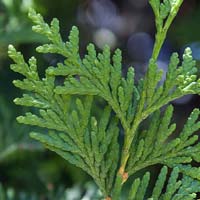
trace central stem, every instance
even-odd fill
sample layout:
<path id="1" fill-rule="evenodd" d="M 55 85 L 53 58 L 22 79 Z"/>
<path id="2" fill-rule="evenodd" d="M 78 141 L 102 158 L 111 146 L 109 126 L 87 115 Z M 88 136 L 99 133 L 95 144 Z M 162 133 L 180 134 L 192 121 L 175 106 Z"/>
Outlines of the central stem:
<path id="1" fill-rule="evenodd" d="M 135 136 L 136 131 L 139 125 L 143 119 L 141 115 L 139 115 L 143 113 L 142 112 L 138 112 L 131 128 L 127 130 L 124 126 L 125 129 L 124 142 L 122 151 L 121 160 L 120 166 L 116 176 L 115 184 L 113 189 L 112 198 L 108 197 L 107 196 L 106 200 L 119 200 L 123 184 L 127 181 L 129 175 L 128 174 L 125 170 L 130 154 L 130 149 Z M 155 62 L 157 61 L 160 51 L 162 47 L 167 34 L 167 32 L 177 13 L 180 7 L 183 2 L 183 0 L 177 0 L 172 6 L 172 8 L 164 24 L 164 26 L 161 26 L 159 22 L 160 18 L 160 13 L 159 9 L 155 9 L 155 7 L 152 7 L 156 18 L 156 25 L 157 31 L 156 35 L 155 42 L 151 58 L 153 58 Z M 152 6 L 154 4 L 150 2 Z M 144 103 L 145 105 L 145 100 Z"/>
<path id="2" fill-rule="evenodd" d="M 130 154 L 130 150 L 132 142 L 134 138 L 134 136 L 140 122 L 139 120 L 134 120 L 136 121 L 133 125 L 132 129 L 127 130 L 125 134 L 124 135 L 124 141 L 121 158 L 121 162 L 119 170 L 118 170 L 115 183 L 112 196 L 112 200 L 119 200 L 120 198 L 120 196 L 123 185 L 127 180 L 129 176 L 127 172 L 125 171 L 126 167 Z"/>

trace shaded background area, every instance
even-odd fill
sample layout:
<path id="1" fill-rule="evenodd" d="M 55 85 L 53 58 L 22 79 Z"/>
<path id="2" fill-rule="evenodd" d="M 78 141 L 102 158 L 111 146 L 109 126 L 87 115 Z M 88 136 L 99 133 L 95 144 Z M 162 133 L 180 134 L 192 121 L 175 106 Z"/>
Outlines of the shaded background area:
<path id="1" fill-rule="evenodd" d="M 45 42 L 45 38 L 38 35 L 31 31 L 31 23 L 27 16 L 28 8 L 32 7 L 42 14 L 49 23 L 54 16 L 60 20 L 61 32 L 64 40 L 66 40 L 72 25 L 78 25 L 80 32 L 80 52 L 82 56 L 85 52 L 85 47 L 90 42 L 95 43 L 99 52 L 106 43 L 113 49 L 119 48 L 123 51 L 123 69 L 125 73 L 129 65 L 134 66 L 136 73 L 136 81 L 143 76 L 147 68 L 147 64 L 152 52 L 154 41 L 155 30 L 153 14 L 147 0 L 75 0 L 71 1 L 61 0 L 57 1 L 41 0 L 0 0 L 0 180 L 1 184 L 0 189 L 0 199 L 7 195 L 7 199 L 38 199 L 45 200 L 80 199 L 84 197 L 85 199 L 92 199 L 96 189 L 87 175 L 52 153 L 46 150 L 37 143 L 29 139 L 28 134 L 31 128 L 23 125 L 18 125 L 15 120 L 15 117 L 26 110 L 16 106 L 12 103 L 13 98 L 19 95 L 19 91 L 12 84 L 12 80 L 19 78 L 17 74 L 12 72 L 9 68 L 10 61 L 7 56 L 7 48 L 8 44 L 14 44 L 18 50 L 22 51 L 26 59 L 33 55 L 37 57 L 41 74 L 48 65 L 54 65 L 64 59 L 57 55 L 41 55 L 35 52 L 35 47 Z M 181 55 L 187 45 L 192 48 L 194 57 L 197 61 L 197 65 L 200 66 L 200 0 L 185 0 L 185 1 L 177 17 L 170 30 L 166 41 L 160 54 L 158 63 L 160 68 L 166 71 L 170 56 L 173 51 L 177 51 Z M 199 107 L 200 97 L 193 95 L 189 95 L 173 102 L 175 109 L 175 115 L 174 120 L 178 122 L 178 126 L 180 129 L 191 111 L 194 107 Z"/>

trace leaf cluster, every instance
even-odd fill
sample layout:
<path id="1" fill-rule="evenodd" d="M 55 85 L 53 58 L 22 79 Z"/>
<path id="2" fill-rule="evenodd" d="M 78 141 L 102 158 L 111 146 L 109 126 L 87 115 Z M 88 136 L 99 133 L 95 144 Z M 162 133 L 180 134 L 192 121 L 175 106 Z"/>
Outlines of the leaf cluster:
<path id="1" fill-rule="evenodd" d="M 132 185 L 127 199 L 130 200 L 135 200 L 133 199 L 141 200 L 145 199 L 152 200 L 181 200 L 179 199 L 188 200 L 192 200 L 196 198 L 196 193 L 200 191 L 200 182 L 195 180 L 195 181 L 189 177 L 187 176 L 183 176 L 180 180 L 179 175 L 179 168 L 177 167 L 174 168 L 171 173 L 168 180 L 167 181 L 168 170 L 166 166 L 164 166 L 161 170 L 157 180 L 150 196 L 147 192 L 148 185 L 149 186 L 150 174 L 149 172 L 145 173 L 145 175 L 140 179 L 141 178 L 136 178 L 133 183 Z"/>
<path id="2" fill-rule="evenodd" d="M 152 199 L 195 199 L 196 188 L 185 194 L 184 189 L 200 181 L 199 172 L 200 168 L 190 166 L 192 159 L 200 163 L 200 146 L 198 142 L 198 136 L 193 134 L 200 129 L 199 117 L 200 111 L 196 108 L 191 114 L 178 137 L 168 140 L 175 130 L 177 125 L 171 123 L 173 107 L 169 105 L 163 115 L 159 109 L 171 101 L 187 94 L 200 94 L 200 80 L 197 76 L 197 71 L 191 50 L 187 47 L 181 60 L 177 53 L 172 54 L 164 83 L 160 83 L 163 73 L 158 66 L 154 55 L 150 60 L 146 75 L 136 84 L 134 80 L 134 68 L 130 67 L 126 75 L 122 76 L 122 59 L 121 52 L 118 48 L 112 55 L 108 46 L 103 49 L 102 53 L 97 53 L 93 44 L 87 45 L 87 53 L 82 59 L 79 54 L 79 32 L 77 27 L 73 27 L 69 35 L 68 41 L 64 42 L 59 32 L 59 21 L 54 18 L 49 26 L 43 19 L 41 15 L 32 10 L 28 14 L 34 23 L 33 30 L 47 38 L 50 42 L 35 49 L 40 53 L 54 53 L 62 55 L 64 59 L 64 63 L 58 63 L 56 67 L 51 66 L 46 69 L 44 78 L 40 78 L 37 69 L 37 60 L 33 57 L 26 62 L 22 54 L 10 45 L 8 53 L 15 63 L 10 66 L 12 70 L 23 75 L 25 79 L 12 81 L 15 86 L 25 91 L 23 96 L 14 100 L 15 104 L 36 108 L 36 113 L 29 112 L 17 118 L 18 122 L 44 128 L 44 133 L 31 132 L 31 136 L 42 143 L 49 149 L 55 152 L 76 166 L 80 167 L 92 176 L 105 197 L 119 199 L 120 188 L 129 176 L 141 169 L 158 163 L 166 165 L 171 168 L 175 167 L 169 180 L 165 193 L 161 194 L 165 181 L 167 172 L 166 166 L 162 169 L 152 194 Z M 157 19 L 163 20 L 157 26 L 163 27 L 162 23 L 170 18 L 179 6 L 181 1 L 169 0 L 164 1 L 152 0 L 151 3 Z M 148 172 L 142 179 L 135 179 L 128 199 L 143 199 L 149 180 Z M 95 114 L 95 106 L 94 95 L 102 98 L 107 103 L 99 115 Z M 120 124 L 122 126 L 124 137 L 122 150 L 118 141 Z M 151 122 L 147 130 L 141 130 L 140 125 L 146 118 L 150 118 Z M 181 182 L 177 180 L 179 171 L 184 174 Z"/>

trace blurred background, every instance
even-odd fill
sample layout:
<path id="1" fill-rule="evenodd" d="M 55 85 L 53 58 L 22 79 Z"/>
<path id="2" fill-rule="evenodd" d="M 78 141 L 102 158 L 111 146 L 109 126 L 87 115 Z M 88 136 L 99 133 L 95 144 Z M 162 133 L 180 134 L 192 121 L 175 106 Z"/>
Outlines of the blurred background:
<path id="1" fill-rule="evenodd" d="M 99 52 L 106 43 L 113 49 L 120 48 L 123 53 L 123 66 L 124 72 L 130 64 L 135 67 L 137 81 L 143 76 L 147 68 L 147 64 L 152 52 L 154 41 L 155 30 L 153 14 L 147 0 L 61 0 L 57 1 L 43 0 L 0 0 L 0 200 L 78 200 L 82 199 L 87 200 L 93 199 L 96 194 L 96 188 L 91 179 L 83 172 L 68 163 L 53 153 L 46 150 L 36 142 L 29 138 L 30 127 L 16 124 L 15 118 L 26 110 L 13 104 L 13 100 L 16 96 L 20 96 L 20 91 L 12 85 L 12 80 L 20 77 L 9 69 L 11 61 L 7 56 L 7 48 L 8 44 L 12 44 L 25 55 L 26 59 L 33 55 L 37 57 L 41 72 L 49 65 L 54 65 L 63 58 L 56 55 L 41 55 L 35 52 L 35 47 L 47 40 L 31 30 L 32 23 L 27 17 L 28 8 L 32 7 L 43 15 L 49 23 L 54 16 L 60 20 L 61 32 L 64 40 L 66 40 L 72 25 L 78 25 L 80 32 L 80 52 L 82 56 L 85 52 L 85 47 L 90 42 L 95 43 Z M 166 71 L 170 56 L 172 52 L 176 51 L 181 55 L 187 45 L 192 48 L 194 57 L 197 61 L 197 66 L 200 66 L 200 0 L 185 0 L 177 17 L 170 30 L 166 41 L 159 56 L 159 67 Z M 189 95 L 172 102 L 175 107 L 175 114 L 174 121 L 178 122 L 178 128 L 182 127 L 188 115 L 194 107 L 199 107 L 200 103 L 200 97 L 193 95 Z"/>

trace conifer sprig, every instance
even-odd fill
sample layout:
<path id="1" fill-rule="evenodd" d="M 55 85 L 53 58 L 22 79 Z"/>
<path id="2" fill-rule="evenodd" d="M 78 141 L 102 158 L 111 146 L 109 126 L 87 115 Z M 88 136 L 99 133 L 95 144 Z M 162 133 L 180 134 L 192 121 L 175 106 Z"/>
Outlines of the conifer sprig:
<path id="1" fill-rule="evenodd" d="M 24 116 L 17 117 L 18 122 L 45 128 L 49 130 L 49 134 L 31 133 L 31 137 L 35 138 L 45 145 L 49 149 L 57 153 L 76 166 L 80 167 L 91 175 L 95 180 L 101 190 L 105 195 L 109 193 L 111 189 L 114 180 L 115 172 L 118 163 L 119 155 L 119 146 L 117 141 L 118 135 L 118 119 L 111 117 L 111 109 L 109 105 L 105 108 L 99 121 L 91 115 L 91 111 L 93 100 L 92 96 L 86 95 L 83 100 L 76 98 L 76 109 L 71 109 L 73 102 L 70 96 L 66 95 L 59 95 L 54 92 L 55 86 L 55 77 L 47 75 L 44 79 L 40 79 L 36 71 L 37 67 L 34 57 L 30 59 L 28 65 L 24 60 L 23 56 L 15 50 L 13 46 L 9 46 L 9 54 L 12 59 L 17 63 L 10 66 L 16 72 L 20 73 L 26 77 L 23 81 L 18 80 L 14 82 L 15 86 L 30 93 L 24 94 L 22 98 L 17 98 L 13 101 L 18 105 L 29 106 L 39 108 L 39 114 L 37 115 L 29 112 Z"/>
<path id="2" fill-rule="evenodd" d="M 167 167 L 162 169 L 150 199 L 195 199 L 197 189 L 189 190 L 188 188 L 194 183 L 196 189 L 200 180 L 199 174 L 200 168 L 191 166 L 192 160 L 200 163 L 200 147 L 196 133 L 200 128 L 200 122 L 198 122 L 200 112 L 197 108 L 192 112 L 180 134 L 173 139 L 169 140 L 177 126 L 171 122 L 174 107 L 168 106 L 164 113 L 160 112 L 160 108 L 174 100 L 187 94 L 200 94 L 200 80 L 197 76 L 196 64 L 192 57 L 192 52 L 188 47 L 185 51 L 181 62 L 178 55 L 174 53 L 171 57 L 164 84 L 160 84 L 163 74 L 157 64 L 157 58 L 167 33 L 169 27 L 177 13 L 183 0 L 149 0 L 155 14 L 157 31 L 155 44 L 146 75 L 136 84 L 134 80 L 134 68 L 130 67 L 126 75 L 122 76 L 122 57 L 121 52 L 118 48 L 112 56 L 108 46 L 106 46 L 101 53 L 97 53 L 94 44 L 87 45 L 87 53 L 82 59 L 79 54 L 79 32 L 77 27 L 73 27 L 69 35 L 68 41 L 64 42 L 59 32 L 59 21 L 54 18 L 49 26 L 43 19 L 42 16 L 31 9 L 28 15 L 34 23 L 33 30 L 47 37 L 49 44 L 45 44 L 35 49 L 40 53 L 57 53 L 64 57 L 63 63 L 59 63 L 54 67 L 50 66 L 46 69 L 44 78 L 40 78 L 37 71 L 37 60 L 33 57 L 26 62 L 21 53 L 16 51 L 10 44 L 8 53 L 15 63 L 10 66 L 12 70 L 23 75 L 25 79 L 12 81 L 15 86 L 26 92 L 21 98 L 17 98 L 13 101 L 19 105 L 33 107 L 37 110 L 36 114 L 29 112 L 17 118 L 19 122 L 44 128 L 44 133 L 31 133 L 32 137 L 38 140 L 51 150 L 55 152 L 76 166 L 80 167 L 93 177 L 106 199 L 119 200 L 122 186 L 132 174 L 151 165 L 162 164 L 174 169 L 166 187 L 166 192 L 162 194 L 167 174 Z M 129 194 L 128 199 L 144 199 L 150 176 L 148 172 L 142 179 L 135 180 Z M 95 113 L 96 102 L 94 96 L 104 99 L 106 105 L 100 114 Z M 120 123 L 123 130 L 123 148 L 119 147 L 118 137 Z M 147 130 L 142 130 L 140 124 L 147 118 L 152 120 Z M 178 181 L 178 173 L 183 173 L 183 179 Z M 58 80 L 62 76 L 64 80 L 63 84 Z M 186 187 L 188 192 L 184 193 Z"/>
<path id="3" fill-rule="evenodd" d="M 192 112 L 187 121 L 183 129 L 177 138 L 169 140 L 169 137 L 175 132 L 176 125 L 170 123 L 172 117 L 173 111 L 173 107 L 169 106 L 166 110 L 162 117 L 159 110 L 151 116 L 151 123 L 148 128 L 148 130 L 142 130 L 142 132 L 138 131 L 137 136 L 135 140 L 132 145 L 133 150 L 130 156 L 126 171 L 130 174 L 129 175 L 133 174 L 137 171 L 151 165 L 159 163 L 167 165 L 171 167 L 175 167 L 179 164 L 191 163 L 192 159 L 199 163 L 200 152 L 199 143 L 197 143 L 198 139 L 198 135 L 194 135 L 195 132 L 200 129 L 200 122 L 197 121 L 200 115 L 200 110 L 196 109 Z M 196 178 L 200 180 L 197 175 Z M 184 169 L 182 173 L 185 173 Z"/>
<path id="4" fill-rule="evenodd" d="M 156 39 L 152 55 L 153 60 L 157 60 L 158 56 L 162 46 L 167 34 L 167 32 L 170 26 L 177 14 L 181 5 L 182 5 L 183 1 L 184 0 L 162 0 L 164 1 L 156 0 L 149 0 L 149 2 L 153 10 L 155 16 L 155 20 L 157 32 L 156 35 Z"/>
<path id="5" fill-rule="evenodd" d="M 150 173 L 148 171 L 142 178 L 142 179 L 139 178 L 135 179 L 130 189 L 130 191 L 127 199 L 130 200 L 135 200 L 133 199 L 141 200 L 145 199 L 152 200 L 192 200 L 196 199 L 197 194 L 195 193 L 200 192 L 200 182 L 192 179 L 189 177 L 184 175 L 182 179 L 179 179 L 179 174 L 180 172 L 178 167 L 175 167 L 172 171 L 170 176 L 168 180 L 167 179 L 168 170 L 166 166 L 164 166 L 161 170 L 157 180 L 154 187 L 151 195 L 150 195 L 146 192 L 149 184 L 150 177 Z M 163 188 L 166 188 L 164 193 Z"/>

